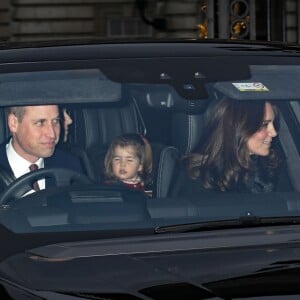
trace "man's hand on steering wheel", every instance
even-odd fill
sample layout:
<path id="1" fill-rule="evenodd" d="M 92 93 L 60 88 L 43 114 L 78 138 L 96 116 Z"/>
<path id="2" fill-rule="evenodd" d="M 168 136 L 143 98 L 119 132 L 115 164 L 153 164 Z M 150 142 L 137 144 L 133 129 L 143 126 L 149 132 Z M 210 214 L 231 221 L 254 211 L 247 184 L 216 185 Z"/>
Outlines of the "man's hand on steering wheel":
<path id="1" fill-rule="evenodd" d="M 11 199 L 17 199 L 22 197 L 26 193 L 32 189 L 33 182 L 44 178 L 50 178 L 54 179 L 56 186 L 66 186 L 75 183 L 87 184 L 91 184 L 92 182 L 86 175 L 69 169 L 61 168 L 43 168 L 35 171 L 30 172 L 16 179 L 9 178 L 7 174 L 3 173 L 4 174 L 3 180 L 0 173 L 1 181 L 8 183 L 7 187 L 3 192 L 0 197 L 0 204 L 3 205 L 7 204 Z"/>

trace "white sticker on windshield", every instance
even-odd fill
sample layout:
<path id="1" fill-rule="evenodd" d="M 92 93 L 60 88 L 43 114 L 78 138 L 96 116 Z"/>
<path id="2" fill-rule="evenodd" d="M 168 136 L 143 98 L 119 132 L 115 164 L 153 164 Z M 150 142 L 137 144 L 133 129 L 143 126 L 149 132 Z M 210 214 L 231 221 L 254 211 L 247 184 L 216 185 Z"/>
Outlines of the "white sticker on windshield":
<path id="1" fill-rule="evenodd" d="M 263 84 L 259 82 L 245 82 L 243 83 L 232 83 L 239 91 L 246 92 L 265 92 L 270 90 Z"/>

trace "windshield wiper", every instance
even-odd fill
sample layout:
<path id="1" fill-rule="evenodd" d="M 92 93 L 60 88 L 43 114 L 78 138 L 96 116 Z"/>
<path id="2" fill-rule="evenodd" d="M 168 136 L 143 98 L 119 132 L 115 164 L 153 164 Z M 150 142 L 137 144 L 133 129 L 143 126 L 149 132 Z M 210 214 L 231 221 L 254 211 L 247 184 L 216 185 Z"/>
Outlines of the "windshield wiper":
<path id="1" fill-rule="evenodd" d="M 180 224 L 167 226 L 155 227 L 155 233 L 185 232 L 199 231 L 204 230 L 212 230 L 232 228 L 244 228 L 249 227 L 268 226 L 272 226 L 300 224 L 300 216 L 295 216 L 273 217 L 258 217 L 253 215 L 251 216 L 243 216 L 239 218 L 235 219 L 222 220 L 214 221 Z"/>

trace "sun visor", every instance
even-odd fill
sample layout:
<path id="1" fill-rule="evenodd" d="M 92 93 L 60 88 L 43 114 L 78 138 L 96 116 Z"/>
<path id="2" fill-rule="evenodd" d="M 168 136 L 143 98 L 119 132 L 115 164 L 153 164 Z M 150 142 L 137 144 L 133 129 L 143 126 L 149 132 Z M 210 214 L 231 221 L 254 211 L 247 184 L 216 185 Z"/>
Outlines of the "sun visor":
<path id="1" fill-rule="evenodd" d="M 69 103 L 98 102 L 108 103 L 120 101 L 121 97 L 121 84 L 112 81 L 105 78 L 101 72 L 97 69 L 89 69 L 87 70 L 67 70 L 28 72 L 18 73 L 0 74 L 0 101 L 1 105 L 17 105 L 55 103 L 57 104 L 71 102 Z"/>
<path id="2" fill-rule="evenodd" d="M 279 65 L 266 66 L 260 65 L 258 66 L 251 66 L 250 68 L 252 75 L 249 79 L 240 81 L 228 82 L 218 82 L 214 84 L 214 88 L 218 91 L 227 96 L 234 99 L 241 100 L 298 100 L 300 97 L 299 81 L 300 83 L 300 66 L 290 65 L 281 66 Z"/>

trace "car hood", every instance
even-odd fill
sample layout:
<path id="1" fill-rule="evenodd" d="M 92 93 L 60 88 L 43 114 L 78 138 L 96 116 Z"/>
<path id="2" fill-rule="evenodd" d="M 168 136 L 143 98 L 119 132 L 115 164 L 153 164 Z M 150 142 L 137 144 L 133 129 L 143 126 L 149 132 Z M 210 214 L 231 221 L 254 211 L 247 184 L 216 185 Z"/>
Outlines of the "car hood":
<path id="1" fill-rule="evenodd" d="M 299 226 L 222 230 L 211 232 L 202 232 L 179 234 L 166 234 L 149 237 L 132 237 L 59 244 L 51 245 L 35 249 L 9 257 L 0 264 L 1 278 L 35 291 L 51 291 L 65 294 L 80 295 L 84 294 L 111 295 L 123 294 L 158 299 L 156 295 L 170 295 L 175 292 L 183 296 L 187 294 L 197 295 L 198 299 L 204 299 L 216 296 L 223 297 L 234 294 L 240 296 L 246 295 L 250 296 L 259 292 L 263 293 L 300 292 L 298 281 L 299 277 L 300 247 L 299 236 L 300 230 Z"/>

